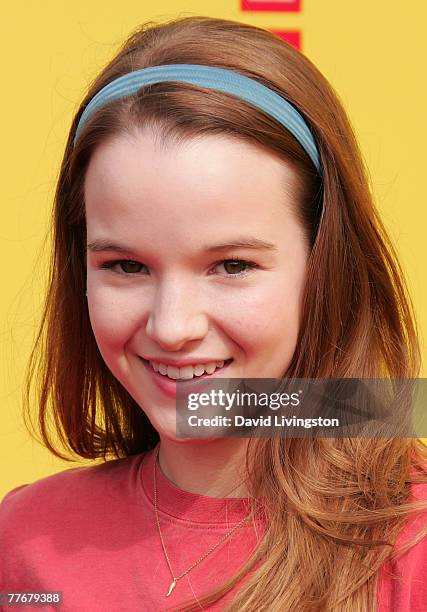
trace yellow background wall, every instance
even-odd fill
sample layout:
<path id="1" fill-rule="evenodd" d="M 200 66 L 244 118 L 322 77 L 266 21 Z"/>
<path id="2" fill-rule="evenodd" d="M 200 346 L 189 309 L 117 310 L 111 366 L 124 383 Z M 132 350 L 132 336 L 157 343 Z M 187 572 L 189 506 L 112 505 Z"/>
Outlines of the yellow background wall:
<path id="1" fill-rule="evenodd" d="M 316 64 L 337 90 L 355 128 L 370 173 L 378 207 L 395 242 L 408 278 L 424 342 L 427 329 L 427 304 L 425 238 L 427 216 L 425 159 L 427 91 L 425 64 L 427 45 L 425 30 L 427 2 L 420 0 L 405 3 L 397 0 L 303 0 L 302 13 L 242 12 L 239 0 L 157 0 L 153 2 L 123 0 L 118 4 L 101 1 L 28 0 L 24 3 L 7 3 L 2 9 L 1 32 L 3 66 L 2 71 L 1 225 L 0 242 L 2 269 L 2 290 L 0 294 L 0 394 L 1 402 L 0 455 L 0 497 L 14 486 L 32 481 L 70 466 L 50 456 L 46 450 L 31 441 L 21 422 L 21 399 L 23 372 L 40 313 L 41 291 L 46 262 L 41 252 L 59 166 L 70 122 L 88 84 L 100 68 L 110 59 L 121 42 L 137 24 L 148 19 L 162 20 L 181 15 L 207 15 L 243 21 L 273 30 L 301 30 L 302 50 Z"/>

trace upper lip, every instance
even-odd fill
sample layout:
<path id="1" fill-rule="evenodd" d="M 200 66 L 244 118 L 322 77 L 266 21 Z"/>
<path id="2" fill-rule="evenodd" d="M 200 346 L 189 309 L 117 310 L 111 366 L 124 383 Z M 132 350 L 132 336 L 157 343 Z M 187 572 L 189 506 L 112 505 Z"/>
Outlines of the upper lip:
<path id="1" fill-rule="evenodd" d="M 198 365 L 210 363 L 216 363 L 222 361 L 227 361 L 231 358 L 219 359 L 214 358 L 200 359 L 196 358 L 190 359 L 175 360 L 153 357 L 144 357 L 145 360 L 170 366 L 177 367 L 183 367 L 191 365 Z"/>

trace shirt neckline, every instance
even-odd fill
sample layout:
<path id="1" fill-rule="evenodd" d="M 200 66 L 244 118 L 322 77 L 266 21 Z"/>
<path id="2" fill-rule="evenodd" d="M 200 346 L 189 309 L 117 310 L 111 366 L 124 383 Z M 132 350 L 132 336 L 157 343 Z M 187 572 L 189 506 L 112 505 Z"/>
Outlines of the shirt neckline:
<path id="1" fill-rule="evenodd" d="M 203 524 L 228 525 L 242 521 L 250 512 L 250 498 L 218 498 L 193 493 L 179 488 L 166 477 L 158 463 L 156 469 L 157 493 L 157 508 L 160 513 L 189 522 Z M 153 449 L 144 453 L 140 467 L 140 481 L 143 493 L 145 497 L 154 510 L 154 484 L 153 471 L 159 442 Z"/>

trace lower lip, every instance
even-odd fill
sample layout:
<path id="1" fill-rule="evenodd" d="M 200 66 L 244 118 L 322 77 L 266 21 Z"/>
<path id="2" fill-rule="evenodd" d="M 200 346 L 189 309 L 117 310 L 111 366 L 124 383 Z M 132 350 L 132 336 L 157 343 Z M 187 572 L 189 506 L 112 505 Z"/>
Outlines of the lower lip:
<path id="1" fill-rule="evenodd" d="M 163 393 L 169 397 L 176 399 L 177 393 L 177 381 L 169 378 L 166 376 L 154 371 L 149 362 L 141 358 L 142 363 L 148 371 L 153 381 Z M 202 392 L 203 385 L 197 383 L 202 380 L 217 377 L 221 377 L 228 367 L 233 362 L 231 362 L 221 368 L 217 368 L 212 374 L 205 374 L 185 380 L 179 378 L 179 387 L 184 394 L 194 392 L 197 385 L 197 392 Z"/>

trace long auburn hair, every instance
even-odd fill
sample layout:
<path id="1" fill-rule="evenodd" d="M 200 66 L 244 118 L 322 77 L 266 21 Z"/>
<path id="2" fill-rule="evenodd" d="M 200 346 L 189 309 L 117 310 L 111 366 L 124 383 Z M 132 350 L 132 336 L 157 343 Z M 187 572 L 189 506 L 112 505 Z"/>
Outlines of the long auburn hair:
<path id="1" fill-rule="evenodd" d="M 139 126 L 150 124 L 163 139 L 183 140 L 205 134 L 226 134 L 264 148 L 294 167 L 298 179 L 297 212 L 310 241 L 311 251 L 297 347 L 286 376 L 305 378 L 417 378 L 421 364 L 413 308 L 398 260 L 373 203 L 370 182 L 349 120 L 332 86 L 305 56 L 265 29 L 225 19 L 191 16 L 160 23 L 148 22 L 137 28 L 91 85 L 72 123 L 60 171 L 53 210 L 53 252 L 43 317 L 28 366 L 24 400 L 24 419 L 30 432 L 56 456 L 66 460 L 124 457 L 153 449 L 160 437 L 138 404 L 108 370 L 100 354 L 91 327 L 86 300 L 86 236 L 83 182 L 89 159 L 96 146 L 112 136 L 134 131 Z M 412 500 L 411 484 L 426 482 L 427 449 L 418 438 L 373 438 L 301 439 L 276 437 L 249 440 L 246 462 L 250 500 L 261 500 L 269 523 L 258 549 L 237 574 L 195 603 L 172 608 L 191 611 L 218 600 L 236 586 L 240 587 L 227 611 L 336 610 L 340 612 L 375 610 L 378 570 L 395 552 L 396 541 L 411 513 L 426 511 L 427 503 Z M 115 101 L 97 111 L 86 124 L 74 149 L 73 142 L 78 121 L 89 100 L 104 86 L 126 72 L 167 63 L 196 63 L 232 69 L 266 85 L 293 103 L 309 123 L 320 152 L 324 176 L 320 180 L 308 156 L 296 140 L 273 119 L 239 98 L 183 83 L 158 83 L 126 99 Z M 32 386 L 37 390 L 38 424 L 31 423 Z M 400 552 L 420 541 L 422 532 Z"/>

